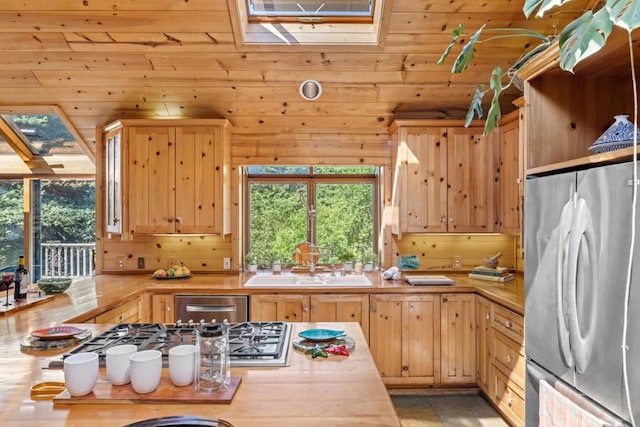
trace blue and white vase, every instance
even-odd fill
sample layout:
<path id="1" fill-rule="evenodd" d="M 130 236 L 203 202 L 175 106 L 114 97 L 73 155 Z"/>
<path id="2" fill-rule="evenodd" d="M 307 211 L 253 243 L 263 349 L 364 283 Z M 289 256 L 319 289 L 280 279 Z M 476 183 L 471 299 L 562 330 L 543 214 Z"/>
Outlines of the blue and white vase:
<path id="1" fill-rule="evenodd" d="M 589 148 L 589 150 L 595 153 L 599 153 L 611 151 L 627 147 L 633 145 L 634 125 L 628 119 L 628 115 L 621 114 L 614 116 L 615 121 Z M 640 133 L 638 133 L 638 138 L 640 141 Z"/>

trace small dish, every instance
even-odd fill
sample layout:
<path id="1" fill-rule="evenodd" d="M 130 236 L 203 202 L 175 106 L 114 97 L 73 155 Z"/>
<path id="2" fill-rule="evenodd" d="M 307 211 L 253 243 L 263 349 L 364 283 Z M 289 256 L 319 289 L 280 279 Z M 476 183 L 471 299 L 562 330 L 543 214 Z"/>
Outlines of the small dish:
<path id="1" fill-rule="evenodd" d="M 57 326 L 38 330 L 32 332 L 31 336 L 42 339 L 50 339 L 69 338 L 74 336 L 84 331 L 85 330 L 76 327 L 68 326 Z"/>
<path id="2" fill-rule="evenodd" d="M 300 332 L 298 335 L 303 338 L 310 341 L 323 341 L 332 340 L 345 335 L 344 331 L 325 329 L 311 329 Z"/>

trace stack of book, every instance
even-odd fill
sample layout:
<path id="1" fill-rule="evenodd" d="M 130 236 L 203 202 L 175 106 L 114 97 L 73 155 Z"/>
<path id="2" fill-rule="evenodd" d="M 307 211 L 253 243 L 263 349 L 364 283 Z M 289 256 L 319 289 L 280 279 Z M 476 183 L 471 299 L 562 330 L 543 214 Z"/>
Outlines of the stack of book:
<path id="1" fill-rule="evenodd" d="M 469 275 L 470 278 L 498 282 L 506 282 L 510 281 L 514 279 L 514 274 L 509 273 L 508 269 L 501 267 L 494 268 L 490 268 L 485 266 L 476 266 Z"/>

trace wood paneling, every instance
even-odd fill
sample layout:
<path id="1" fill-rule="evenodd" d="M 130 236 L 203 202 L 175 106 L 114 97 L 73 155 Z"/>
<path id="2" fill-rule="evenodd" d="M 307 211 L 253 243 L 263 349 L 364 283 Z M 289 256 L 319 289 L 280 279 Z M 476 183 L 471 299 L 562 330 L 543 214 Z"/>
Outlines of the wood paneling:
<path id="1" fill-rule="evenodd" d="M 351 45 L 296 44 L 295 36 L 306 29 L 304 24 L 287 25 L 289 43 L 284 43 L 268 28 L 258 29 L 274 43 L 243 45 L 232 32 L 232 21 L 237 21 L 235 0 L 127 0 L 115 2 L 88 1 L 4 0 L 0 5 L 0 51 L 6 53 L 0 60 L 0 85 L 4 104 L 59 104 L 86 141 L 94 141 L 96 128 L 121 117 L 200 117 L 232 119 L 239 135 L 261 135 L 260 141 L 277 140 L 282 134 L 351 133 L 363 144 L 372 133 L 384 134 L 391 120 L 409 114 L 427 117 L 463 118 L 477 84 L 488 82 L 493 65 L 509 66 L 533 41 L 526 39 L 500 39 L 478 46 L 478 54 L 466 73 L 450 75 L 451 57 L 443 67 L 435 64 L 451 38 L 450 33 L 462 22 L 471 34 L 481 25 L 535 28 L 548 35 L 577 15 L 592 0 L 578 0 L 562 7 L 563 12 L 540 19 L 525 20 L 519 4 L 505 0 L 487 2 L 418 0 L 386 0 L 382 37 L 378 45 L 364 46 L 356 44 L 359 34 L 344 32 Z M 304 102 L 297 93 L 300 82 L 313 77 L 323 84 L 323 94 L 317 102 Z M 314 37 L 326 31 L 343 31 L 342 27 L 316 27 Z"/>

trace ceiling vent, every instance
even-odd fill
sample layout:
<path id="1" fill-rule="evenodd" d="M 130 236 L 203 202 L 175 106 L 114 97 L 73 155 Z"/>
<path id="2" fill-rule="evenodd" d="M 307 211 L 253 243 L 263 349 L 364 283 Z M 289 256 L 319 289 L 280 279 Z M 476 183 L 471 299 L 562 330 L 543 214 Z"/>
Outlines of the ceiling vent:
<path id="1" fill-rule="evenodd" d="M 303 98 L 307 100 L 315 100 L 319 98 L 322 92 L 322 88 L 319 82 L 312 80 L 307 80 L 302 82 L 299 88 L 300 93 Z"/>

